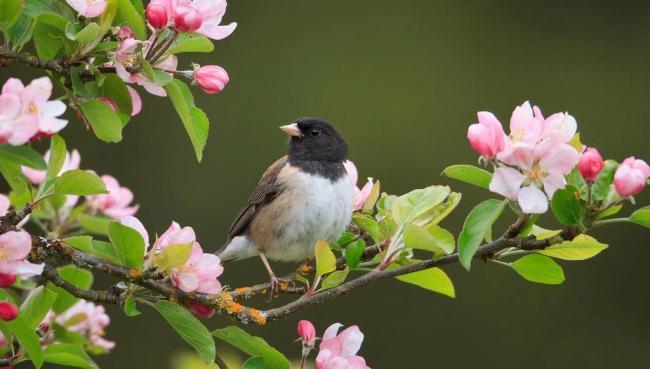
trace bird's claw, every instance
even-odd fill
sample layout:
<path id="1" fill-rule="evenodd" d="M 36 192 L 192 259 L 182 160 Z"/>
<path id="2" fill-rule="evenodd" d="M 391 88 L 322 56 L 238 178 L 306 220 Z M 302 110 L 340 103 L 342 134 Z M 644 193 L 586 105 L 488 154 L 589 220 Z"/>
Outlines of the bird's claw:
<path id="1" fill-rule="evenodd" d="M 279 278 L 275 275 L 271 275 L 270 284 L 270 291 L 269 300 L 278 295 L 281 288 L 286 286 L 287 284 L 291 282 L 291 279 L 285 278 Z"/>

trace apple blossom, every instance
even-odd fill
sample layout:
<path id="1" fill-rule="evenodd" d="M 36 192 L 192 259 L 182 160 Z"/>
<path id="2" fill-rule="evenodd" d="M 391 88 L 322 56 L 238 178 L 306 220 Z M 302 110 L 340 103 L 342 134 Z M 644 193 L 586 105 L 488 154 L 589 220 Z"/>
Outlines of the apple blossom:
<path id="1" fill-rule="evenodd" d="M 342 324 L 338 323 L 334 323 L 324 332 L 319 348 L 320 349 L 316 359 L 316 365 L 317 369 L 338 369 L 342 368 L 353 369 L 369 369 L 363 357 L 356 355 L 360 348 L 364 338 L 363 334 L 356 325 L 351 326 L 339 333 L 338 332 Z"/>
<path id="2" fill-rule="evenodd" d="M 640 159 L 635 159 L 635 157 L 629 157 L 623 161 L 617 169 L 614 176 L 614 182 L 615 188 L 618 194 L 623 197 L 628 197 L 637 195 L 642 191 L 650 175 L 650 166 L 644 161 Z"/>
<path id="3" fill-rule="evenodd" d="M 589 147 L 581 155 L 578 165 L 578 167 L 584 179 L 588 181 L 594 181 L 598 176 L 604 166 L 604 161 L 597 149 Z"/>
<path id="4" fill-rule="evenodd" d="M 216 279 L 224 272 L 219 257 L 211 253 L 204 253 L 199 244 L 194 241 L 191 255 L 187 261 L 183 266 L 172 269 L 172 280 L 175 285 L 185 292 L 196 292 L 208 294 L 216 294 L 221 292 L 222 288 L 221 283 Z"/>
<path id="5" fill-rule="evenodd" d="M 160 29 L 164 28 L 168 25 L 169 21 L 169 15 L 167 9 L 161 4 L 153 1 L 146 7 L 146 15 L 147 21 L 152 27 L 156 29 Z"/>
<path id="6" fill-rule="evenodd" d="M 1 302 L 0 303 L 0 320 L 6 321 L 10 321 L 15 319 L 18 315 L 19 311 L 17 306 L 13 303 L 8 301 L 3 301 Z"/>
<path id="7" fill-rule="evenodd" d="M 106 194 L 92 195 L 86 197 L 89 206 L 94 209 L 102 212 L 112 218 L 118 220 L 126 216 L 134 215 L 138 211 L 139 205 L 129 206 L 133 199 L 133 195 L 132 191 L 125 187 L 120 186 L 119 182 L 113 177 L 109 175 L 103 175 L 101 178 L 106 186 L 108 193 Z"/>
<path id="8" fill-rule="evenodd" d="M 235 30 L 237 23 L 231 23 L 227 25 L 220 25 L 226 10 L 227 4 L 227 0 L 184 0 L 180 1 L 174 0 L 155 0 L 150 3 L 155 4 L 163 8 L 170 19 L 165 26 L 174 25 L 178 30 L 185 31 L 186 19 L 180 19 L 183 24 L 179 26 L 177 22 L 177 17 L 178 13 L 187 14 L 187 7 L 192 9 L 201 16 L 202 22 L 195 31 L 213 40 L 220 40 L 226 38 Z"/>
<path id="9" fill-rule="evenodd" d="M 372 177 L 368 177 L 365 185 L 361 189 L 357 186 L 358 176 L 358 172 L 355 164 L 351 160 L 346 160 L 343 164 L 348 174 L 348 176 L 354 188 L 354 197 L 353 210 L 358 210 L 362 208 L 368 199 L 372 190 L 374 184 Z"/>
<path id="10" fill-rule="evenodd" d="M 161 252 L 165 248 L 170 245 L 183 244 L 198 244 L 195 233 L 192 227 L 187 226 L 182 228 L 177 222 L 172 222 L 171 224 L 165 232 L 157 238 L 154 244 L 154 248 L 157 252 Z"/>
<path id="11" fill-rule="evenodd" d="M 75 149 L 69 152 L 66 152 L 66 156 L 63 164 L 60 171 L 55 175 L 58 176 L 68 171 L 72 170 L 79 169 L 80 163 L 80 153 Z M 39 170 L 24 166 L 20 167 L 22 172 L 33 184 L 38 185 L 42 184 L 44 182 L 46 174 L 46 170 Z M 48 162 L 50 155 L 50 150 L 47 150 L 44 156 L 44 160 Z"/>
<path id="12" fill-rule="evenodd" d="M 199 66 L 197 63 L 194 67 L 194 75 L 193 73 L 194 82 L 199 85 L 204 92 L 208 94 L 215 94 L 221 92 L 229 82 L 229 77 L 225 69 L 216 65 Z"/>
<path id="13" fill-rule="evenodd" d="M 142 48 L 142 54 L 146 54 L 154 42 L 153 37 L 149 41 L 144 42 L 131 38 L 125 39 L 121 41 L 113 56 L 113 64 L 107 64 L 115 67 L 116 73 L 122 80 L 128 83 L 135 83 L 142 86 L 150 93 L 159 96 L 167 96 L 164 88 L 157 85 L 148 79 L 143 71 L 135 72 L 133 70 L 138 64 L 138 58 L 140 58 L 139 48 Z M 153 65 L 154 68 L 160 69 L 166 71 L 176 71 L 178 61 L 176 55 L 170 55 L 156 61 Z"/>
<path id="14" fill-rule="evenodd" d="M 42 274 L 44 264 L 33 264 L 25 260 L 31 250 L 32 244 L 32 239 L 29 233 L 22 230 L 10 231 L 0 235 L 0 273 L 17 275 L 25 278 Z"/>
<path id="15" fill-rule="evenodd" d="M 141 112 L 142 106 L 142 101 L 140 96 L 138 92 L 133 88 L 129 86 L 126 86 L 131 98 L 132 107 L 131 116 L 133 116 L 137 115 Z"/>
<path id="16" fill-rule="evenodd" d="M 81 15 L 88 18 L 96 17 L 102 14 L 106 8 L 107 2 L 106 0 L 66 0 L 67 3 L 76 11 Z"/>
<path id="17" fill-rule="evenodd" d="M 67 310 L 55 318 L 56 322 L 67 329 L 85 335 L 90 341 L 94 345 L 108 351 L 114 348 L 115 342 L 104 340 L 105 328 L 110 324 L 110 318 L 106 313 L 104 307 L 84 300 L 80 300 Z"/>
<path id="18" fill-rule="evenodd" d="M 488 159 L 492 159 L 500 152 L 504 149 L 505 145 L 506 137 L 501 124 L 495 116 L 489 112 L 477 112 L 478 122 L 469 126 L 467 136 L 471 146 L 478 154 Z"/>
<path id="19" fill-rule="evenodd" d="M 123 25 L 121 26 L 120 26 L 118 31 L 117 34 L 118 39 L 123 40 L 125 39 L 134 37 L 134 34 L 131 28 L 127 25 Z"/>
<path id="20" fill-rule="evenodd" d="M 194 32 L 200 28 L 203 22 L 203 18 L 201 13 L 197 10 L 191 7 L 182 5 L 176 7 L 174 17 L 174 25 L 176 29 L 182 32 Z"/>

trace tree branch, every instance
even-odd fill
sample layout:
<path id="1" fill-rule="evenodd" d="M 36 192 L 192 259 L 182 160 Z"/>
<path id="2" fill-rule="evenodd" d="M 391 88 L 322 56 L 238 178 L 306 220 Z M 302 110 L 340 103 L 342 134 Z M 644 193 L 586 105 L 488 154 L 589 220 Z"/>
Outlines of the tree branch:
<path id="1" fill-rule="evenodd" d="M 30 66 L 38 68 L 43 69 L 54 71 L 58 73 L 62 73 L 68 66 L 61 60 L 43 60 L 33 55 L 26 53 L 20 53 L 4 47 L 0 47 L 0 59 L 11 60 L 16 60 Z"/>

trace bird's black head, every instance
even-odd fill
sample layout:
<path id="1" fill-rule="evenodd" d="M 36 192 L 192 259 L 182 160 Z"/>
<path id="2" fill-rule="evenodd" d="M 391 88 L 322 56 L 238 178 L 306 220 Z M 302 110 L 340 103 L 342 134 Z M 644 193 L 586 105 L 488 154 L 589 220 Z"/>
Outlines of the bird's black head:
<path id="1" fill-rule="evenodd" d="M 279 127 L 290 136 L 288 155 L 290 161 L 314 161 L 335 162 L 340 163 L 344 161 L 348 152 L 346 143 L 342 137 L 329 123 L 317 118 L 300 118 L 291 124 Z"/>

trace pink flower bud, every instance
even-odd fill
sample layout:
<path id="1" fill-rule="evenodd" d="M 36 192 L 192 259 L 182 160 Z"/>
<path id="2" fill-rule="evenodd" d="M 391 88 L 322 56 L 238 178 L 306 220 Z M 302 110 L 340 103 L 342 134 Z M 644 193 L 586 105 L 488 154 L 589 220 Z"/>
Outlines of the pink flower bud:
<path id="1" fill-rule="evenodd" d="M 496 154 L 502 151 L 505 147 L 506 137 L 501 124 L 493 114 L 489 112 L 478 112 L 478 123 L 470 125 L 467 136 L 471 146 L 479 155 L 490 159 L 494 158 Z"/>
<path id="2" fill-rule="evenodd" d="M 307 347 L 313 347 L 316 339 L 316 333 L 314 325 L 310 321 L 306 320 L 300 320 L 297 327 L 298 335 L 303 345 Z"/>
<path id="3" fill-rule="evenodd" d="M 0 273 L 0 288 L 2 288 L 6 289 L 11 288 L 16 280 L 16 275 L 12 274 L 10 274 Z"/>
<path id="4" fill-rule="evenodd" d="M 200 28 L 203 22 L 202 15 L 195 9 L 191 7 L 181 5 L 176 8 L 174 16 L 174 23 L 175 27 L 178 31 L 185 32 L 193 32 Z"/>
<path id="5" fill-rule="evenodd" d="M 124 26 L 119 27 L 118 35 L 117 35 L 120 40 L 131 38 L 134 36 L 132 29 L 128 26 L 124 25 Z"/>
<path id="6" fill-rule="evenodd" d="M 156 29 L 161 29 L 167 26 L 169 17 L 167 11 L 163 5 L 151 2 L 146 9 L 146 17 L 149 24 Z"/>
<path id="7" fill-rule="evenodd" d="M 208 65 L 204 66 L 195 66 L 194 80 L 206 94 L 216 94 L 223 90 L 229 81 L 229 77 L 225 69 L 216 65 Z"/>
<path id="8" fill-rule="evenodd" d="M 597 149 L 589 147 L 582 154 L 578 163 L 578 167 L 584 179 L 590 181 L 594 181 L 603 168 L 604 162 L 602 158 Z"/>
<path id="9" fill-rule="evenodd" d="M 118 107 L 116 103 L 113 99 L 106 97 L 99 97 L 97 100 L 101 101 L 107 104 L 111 107 L 113 111 L 117 113 L 118 111 Z"/>
<path id="10" fill-rule="evenodd" d="M 194 302 L 189 302 L 188 305 L 192 313 L 197 316 L 201 318 L 208 319 L 215 315 L 216 310 L 213 308 Z"/>
<path id="11" fill-rule="evenodd" d="M 4 321 L 10 321 L 16 318 L 18 314 L 19 311 L 16 305 L 8 301 L 2 301 L 4 302 L 0 302 L 0 319 Z"/>
<path id="12" fill-rule="evenodd" d="M 636 195 L 642 191 L 648 178 L 650 178 L 650 166 L 642 160 L 629 157 L 618 167 L 614 177 L 614 182 L 615 188 L 619 195 L 623 197 L 627 197 Z"/>

